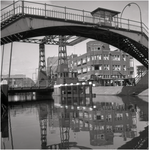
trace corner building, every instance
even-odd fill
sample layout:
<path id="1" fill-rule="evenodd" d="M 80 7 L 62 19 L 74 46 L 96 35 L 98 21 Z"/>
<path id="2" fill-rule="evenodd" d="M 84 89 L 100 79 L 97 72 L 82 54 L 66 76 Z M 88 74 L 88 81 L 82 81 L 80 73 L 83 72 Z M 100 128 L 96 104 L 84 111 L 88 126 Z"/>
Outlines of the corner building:
<path id="1" fill-rule="evenodd" d="M 84 54 L 79 56 L 75 55 L 72 54 L 69 58 L 69 68 L 73 71 L 77 71 L 79 80 L 85 81 L 91 79 L 91 78 L 101 80 L 100 83 L 101 84 L 107 85 L 111 84 L 112 81 L 118 81 L 129 78 L 133 78 L 134 70 L 133 62 L 133 58 L 131 56 L 124 52 L 118 49 L 113 51 L 111 51 L 109 45 L 105 43 L 98 41 L 88 41 L 86 48 L 87 46 L 86 53 Z"/>

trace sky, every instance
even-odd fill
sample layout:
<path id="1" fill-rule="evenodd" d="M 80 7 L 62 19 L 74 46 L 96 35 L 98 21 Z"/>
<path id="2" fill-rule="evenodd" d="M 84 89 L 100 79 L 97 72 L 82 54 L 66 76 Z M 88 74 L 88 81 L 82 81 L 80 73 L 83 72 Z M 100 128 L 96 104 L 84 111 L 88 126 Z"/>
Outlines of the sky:
<path id="1" fill-rule="evenodd" d="M 39 62 L 39 45 L 37 44 L 33 44 L 17 42 L 13 42 L 12 60 L 11 65 L 11 75 L 18 74 L 25 74 L 27 77 L 34 78 L 37 73 L 37 70 Z M 142 21 L 147 27 L 148 25 L 148 1 L 139 1 L 135 0 L 129 1 L 115 1 L 109 1 L 105 0 L 103 1 L 99 0 L 93 1 L 84 1 L 86 0 L 80 1 L 60 1 L 54 0 L 52 1 L 48 0 L 42 1 L 36 0 L 31 0 L 35 2 L 40 2 L 47 3 L 52 5 L 56 5 L 66 7 L 74 8 L 88 11 L 92 11 L 99 7 L 117 11 L 122 12 L 125 6 L 131 2 L 134 2 L 138 4 L 141 10 Z M 134 4 L 129 7 L 126 7 L 123 13 L 122 19 L 123 18 L 124 18 L 132 20 L 140 21 L 140 12 L 138 7 Z M 85 53 L 86 51 L 86 43 L 93 39 L 88 39 L 74 46 L 67 46 L 67 55 L 69 55 L 73 53 L 76 54 L 80 55 Z M 9 66 L 10 52 L 11 45 L 10 43 L 0 47 L 3 49 L 4 47 L 4 57 L 2 74 L 5 75 L 9 73 Z M 46 45 L 45 47 L 45 51 L 46 61 L 48 57 L 58 56 L 58 46 L 56 45 Z M 1 1 L 1 8 L 3 8 L 8 5 L 12 3 L 14 1 L 8 1 L 4 0 L 6 1 Z M 134 63 L 135 66 L 141 63 L 135 60 Z M 116 47 L 110 46 L 111 49 L 117 49 Z M 136 71 L 135 69 L 135 73 L 136 75 Z"/>

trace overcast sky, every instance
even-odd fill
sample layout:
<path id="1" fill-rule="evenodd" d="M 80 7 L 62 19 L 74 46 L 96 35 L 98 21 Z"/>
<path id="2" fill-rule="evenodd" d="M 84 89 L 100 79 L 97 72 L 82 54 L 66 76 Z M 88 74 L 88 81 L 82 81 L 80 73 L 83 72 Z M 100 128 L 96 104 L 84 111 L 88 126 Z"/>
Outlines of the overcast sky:
<path id="1" fill-rule="evenodd" d="M 38 68 L 39 58 L 39 46 L 38 44 L 34 44 L 22 43 L 14 42 L 13 44 L 12 65 L 11 70 L 11 74 L 26 74 L 29 78 L 30 76 L 31 79 L 35 72 L 36 68 Z M 100 7 L 121 12 L 126 5 L 131 2 L 134 2 L 138 4 L 141 9 L 142 19 L 143 23 L 147 26 L 148 26 L 148 1 L 138 1 L 134 0 L 130 1 L 106 1 L 108 0 L 100 1 L 101 0 L 95 1 L 55 1 L 57 0 L 52 1 L 46 0 L 48 1 L 42 1 L 34 0 L 32 1 L 47 3 L 49 4 L 73 8 L 89 11 L 91 12 L 92 11 L 99 7 Z M 124 18 L 132 20 L 140 21 L 140 12 L 138 7 L 134 4 L 129 7 L 125 8 L 122 18 Z M 92 39 L 90 39 L 73 46 L 71 46 L 67 47 L 67 54 L 69 55 L 73 53 L 79 54 L 77 55 L 84 54 L 86 51 L 86 42 L 87 42 Z M 11 44 L 6 44 L 4 47 L 5 52 L 4 57 L 3 70 L 3 74 L 8 74 L 9 59 L 10 49 Z M 46 59 L 47 61 L 47 57 L 57 56 L 58 54 L 58 46 L 46 45 L 45 51 L 46 55 Z M 12 1 L 1 1 L 1 6 L 2 8 L 12 3 Z M 135 61 L 135 64 L 139 64 L 139 63 Z M 117 48 L 111 47 L 112 49 L 116 49 Z M 3 49 L 3 46 L 1 46 L 1 49 Z"/>

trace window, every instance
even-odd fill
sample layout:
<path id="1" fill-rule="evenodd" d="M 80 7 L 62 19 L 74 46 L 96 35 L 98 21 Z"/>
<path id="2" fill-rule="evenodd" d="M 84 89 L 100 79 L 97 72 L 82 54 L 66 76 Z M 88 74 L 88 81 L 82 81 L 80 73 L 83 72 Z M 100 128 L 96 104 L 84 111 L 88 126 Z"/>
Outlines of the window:
<path id="1" fill-rule="evenodd" d="M 109 113 L 106 117 L 107 122 L 108 121 L 111 121 L 112 119 L 112 115 L 110 114 Z"/>
<path id="2" fill-rule="evenodd" d="M 126 55 L 122 55 L 123 61 L 126 61 Z"/>
<path id="3" fill-rule="evenodd" d="M 96 56 L 91 56 L 92 60 L 96 60 Z"/>
<path id="4" fill-rule="evenodd" d="M 121 66 L 119 65 L 113 65 L 113 70 L 116 71 L 120 71 L 121 70 Z"/>
<path id="5" fill-rule="evenodd" d="M 103 58 L 105 60 L 109 60 L 109 55 L 104 55 Z"/>
<path id="6" fill-rule="evenodd" d="M 104 65 L 104 70 L 109 70 L 109 65 Z"/>
<path id="7" fill-rule="evenodd" d="M 100 126 L 100 130 L 104 130 L 104 126 L 102 126 L 104 125 Z"/>
<path id="8" fill-rule="evenodd" d="M 86 58 L 83 58 L 83 59 L 82 63 L 85 64 L 86 62 Z"/>
<path id="9" fill-rule="evenodd" d="M 123 65 L 123 70 L 126 71 L 126 65 Z"/>
<path id="10" fill-rule="evenodd" d="M 84 112 L 84 118 L 88 118 L 88 113 L 86 112 Z"/>
<path id="11" fill-rule="evenodd" d="M 120 55 L 112 55 L 112 59 L 115 61 L 120 61 Z"/>
<path id="12" fill-rule="evenodd" d="M 87 72 L 87 68 L 83 68 L 83 73 Z"/>
<path id="13" fill-rule="evenodd" d="M 94 67 L 96 68 L 93 69 L 98 70 L 99 70 L 99 65 L 95 65 Z"/>
<path id="14" fill-rule="evenodd" d="M 104 134 L 97 134 L 97 139 L 104 139 Z"/>
<path id="15" fill-rule="evenodd" d="M 81 74 L 81 69 L 78 69 L 78 74 Z"/>
<path id="16" fill-rule="evenodd" d="M 79 60 L 77 64 L 77 65 L 81 65 L 81 60 Z"/>
<path id="17" fill-rule="evenodd" d="M 130 59 L 130 67 L 131 67 L 135 66 L 133 64 L 133 59 Z"/>
<path id="18" fill-rule="evenodd" d="M 97 60 L 101 60 L 101 55 L 97 55 Z"/>
<path id="19" fill-rule="evenodd" d="M 81 112 L 79 112 L 79 116 L 82 117 L 83 117 L 83 113 Z"/>
<path id="20" fill-rule="evenodd" d="M 87 62 L 91 61 L 90 60 L 90 57 L 87 57 Z"/>
<path id="21" fill-rule="evenodd" d="M 92 120 L 92 114 L 89 114 L 89 119 Z"/>
<path id="22" fill-rule="evenodd" d="M 87 68 L 87 71 L 91 71 L 89 70 L 91 69 L 89 65 Z"/>
<path id="23" fill-rule="evenodd" d="M 99 70 L 102 70 L 102 65 L 99 65 Z"/>
<path id="24" fill-rule="evenodd" d="M 106 125 L 106 130 L 108 131 L 112 131 L 112 126 L 110 125 Z"/>

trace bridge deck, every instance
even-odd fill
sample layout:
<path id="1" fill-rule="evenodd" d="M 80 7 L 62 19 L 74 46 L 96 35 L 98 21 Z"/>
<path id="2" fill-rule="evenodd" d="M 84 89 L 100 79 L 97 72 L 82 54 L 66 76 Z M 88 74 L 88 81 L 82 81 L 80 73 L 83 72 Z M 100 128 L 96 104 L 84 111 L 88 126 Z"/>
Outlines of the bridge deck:
<path id="1" fill-rule="evenodd" d="M 53 92 L 54 90 L 54 88 L 53 87 L 49 87 L 42 86 L 38 87 L 25 87 L 11 88 L 8 89 L 8 93 L 18 93 L 31 92 Z"/>
<path id="2" fill-rule="evenodd" d="M 75 9 L 71 8 L 63 7 L 40 3 L 23 1 L 22 2 L 18 1 L 13 4 L 9 5 L 9 6 L 2 9 L 1 12 L 1 18 L 2 28 L 7 24 L 18 18 L 19 16 L 28 14 L 29 15 L 43 16 L 46 18 L 50 17 L 54 18 L 65 19 L 66 21 L 69 20 L 78 21 L 84 23 L 90 23 L 103 25 L 107 26 L 111 26 L 116 28 L 120 28 L 124 29 L 137 31 L 141 32 L 141 31 L 146 35 L 148 35 L 148 30 L 147 26 L 143 23 L 136 21 L 117 17 L 113 17 L 113 19 L 108 21 L 104 18 L 102 18 L 96 17 L 91 15 L 91 12 L 83 10 Z M 34 7 L 31 7 L 32 4 L 34 4 Z"/>

